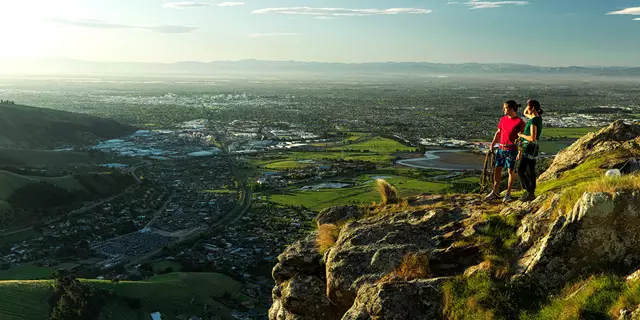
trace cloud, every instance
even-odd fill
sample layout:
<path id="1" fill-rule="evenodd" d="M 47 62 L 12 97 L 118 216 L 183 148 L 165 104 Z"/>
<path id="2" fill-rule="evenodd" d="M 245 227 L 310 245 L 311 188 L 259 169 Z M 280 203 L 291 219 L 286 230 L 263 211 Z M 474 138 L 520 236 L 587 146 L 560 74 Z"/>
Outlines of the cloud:
<path id="1" fill-rule="evenodd" d="M 635 21 L 640 21 L 640 18 L 634 18 L 636 19 L 632 19 Z"/>
<path id="2" fill-rule="evenodd" d="M 217 5 L 217 6 L 221 7 L 225 7 L 242 6 L 246 4 L 243 2 L 223 2 Z"/>
<path id="3" fill-rule="evenodd" d="M 337 19 L 335 17 L 327 16 L 317 16 L 316 19 L 331 20 Z"/>
<path id="4" fill-rule="evenodd" d="M 632 8 L 627 8 L 622 10 L 609 12 L 608 11 L 607 15 L 640 15 L 640 7 L 630 7 Z"/>
<path id="5" fill-rule="evenodd" d="M 253 11 L 252 14 L 278 14 L 301 15 L 308 15 L 317 16 L 328 17 L 353 16 L 389 15 L 402 14 L 428 14 L 432 12 L 432 10 L 412 8 L 400 8 L 378 9 L 359 9 L 337 8 L 323 8 L 301 7 L 290 7 L 286 8 L 266 8 Z"/>
<path id="6" fill-rule="evenodd" d="M 50 20 L 57 24 L 62 25 L 75 26 L 88 28 L 111 29 L 133 29 L 144 30 L 158 33 L 173 34 L 178 34 L 189 33 L 198 30 L 199 27 L 176 25 L 166 25 L 144 26 L 133 25 L 113 23 L 95 19 L 65 19 L 56 18 Z"/>
<path id="7" fill-rule="evenodd" d="M 227 2 L 217 3 L 198 1 L 187 1 L 185 2 L 167 2 L 162 6 L 166 8 L 179 9 L 186 9 L 193 8 L 210 7 L 215 6 L 222 7 L 226 7 L 241 6 L 246 4 L 243 2 Z"/>
<path id="8" fill-rule="evenodd" d="M 473 9 L 480 9 L 499 8 L 506 5 L 526 5 L 531 4 L 527 1 L 483 1 L 473 0 L 465 2 L 457 1 L 449 1 L 446 3 L 450 5 L 453 4 L 459 4 L 467 6 Z"/>
<path id="9" fill-rule="evenodd" d="M 518 6 L 531 4 L 527 1 L 478 1 L 474 0 L 470 1 L 461 3 L 473 9 L 482 9 L 497 8 L 501 7 L 505 5 L 518 5 Z M 461 2 L 449 2 L 449 4 L 458 4 Z"/>
<path id="10" fill-rule="evenodd" d="M 248 37 L 253 38 L 267 37 L 280 36 L 295 36 L 302 35 L 299 33 L 262 33 L 260 34 L 248 34 Z"/>

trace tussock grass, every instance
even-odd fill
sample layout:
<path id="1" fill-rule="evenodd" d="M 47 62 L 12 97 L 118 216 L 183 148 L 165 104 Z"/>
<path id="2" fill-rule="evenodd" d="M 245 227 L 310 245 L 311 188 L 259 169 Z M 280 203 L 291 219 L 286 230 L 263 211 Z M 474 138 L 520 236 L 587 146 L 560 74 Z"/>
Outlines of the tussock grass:
<path id="1" fill-rule="evenodd" d="M 394 204 L 400 202 L 400 198 L 397 189 L 393 186 L 383 179 L 378 179 L 375 181 L 376 185 L 376 189 L 379 194 L 381 198 L 381 205 Z"/>
<path id="2" fill-rule="evenodd" d="M 554 320 L 558 319 L 562 320 L 579 319 L 609 319 L 610 314 L 615 319 L 620 314 L 613 315 L 613 309 L 619 300 L 627 285 L 618 277 L 610 275 L 604 275 L 600 276 L 592 276 L 584 280 L 575 282 L 566 286 L 563 292 L 535 313 L 525 313 L 519 318 L 523 320 Z"/>
<path id="3" fill-rule="evenodd" d="M 584 193 L 591 192 L 605 192 L 614 195 L 616 191 L 627 190 L 640 190 L 640 175 L 637 174 L 633 175 L 628 175 L 620 177 L 608 177 L 602 176 L 597 179 L 575 185 L 574 187 L 565 189 L 559 200 L 558 208 L 563 212 L 567 212 L 572 210 L 577 201 L 582 197 Z"/>
<path id="4" fill-rule="evenodd" d="M 431 274 L 428 256 L 417 254 L 408 254 L 403 259 L 399 266 L 390 273 L 380 279 L 380 282 L 385 282 L 397 280 L 409 281 L 419 279 L 424 279 L 429 278 Z"/>
<path id="5" fill-rule="evenodd" d="M 320 254 L 323 255 L 335 244 L 339 236 L 342 227 L 335 224 L 324 224 L 319 226 L 318 231 L 316 237 L 316 245 L 318 249 Z"/>

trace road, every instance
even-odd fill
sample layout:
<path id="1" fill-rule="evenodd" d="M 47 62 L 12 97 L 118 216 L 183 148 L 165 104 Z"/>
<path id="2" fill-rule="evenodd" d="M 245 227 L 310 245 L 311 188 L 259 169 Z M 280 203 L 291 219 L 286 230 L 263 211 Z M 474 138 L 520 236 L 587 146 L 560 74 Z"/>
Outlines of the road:
<path id="1" fill-rule="evenodd" d="M 181 230 L 171 233 L 161 230 L 154 230 L 150 231 L 160 235 L 178 238 L 169 245 L 178 245 L 182 243 L 190 241 L 197 237 L 203 232 L 219 230 L 229 225 L 234 223 L 244 216 L 244 215 L 250 208 L 252 204 L 253 196 L 251 189 L 246 184 L 243 177 L 238 172 L 231 162 L 231 156 L 225 152 L 224 156 L 229 159 L 229 167 L 235 179 L 238 183 L 240 191 L 241 189 L 238 203 L 235 207 L 210 228 L 206 228 L 205 226 L 198 227 L 188 230 Z M 142 256 L 134 257 L 125 267 L 130 267 L 139 264 L 161 252 L 163 248 L 158 248 Z M 150 226 L 151 222 L 147 225 Z"/>

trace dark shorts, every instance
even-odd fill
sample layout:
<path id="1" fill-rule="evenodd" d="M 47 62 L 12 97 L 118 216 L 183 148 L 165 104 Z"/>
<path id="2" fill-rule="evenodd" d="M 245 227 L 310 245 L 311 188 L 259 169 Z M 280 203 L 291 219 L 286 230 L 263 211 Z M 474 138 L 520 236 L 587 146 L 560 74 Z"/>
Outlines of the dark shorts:
<path id="1" fill-rule="evenodd" d="M 495 155 L 495 162 L 494 167 L 503 167 L 509 169 L 515 169 L 516 165 L 516 161 L 518 153 L 518 150 L 508 150 L 498 149 Z"/>

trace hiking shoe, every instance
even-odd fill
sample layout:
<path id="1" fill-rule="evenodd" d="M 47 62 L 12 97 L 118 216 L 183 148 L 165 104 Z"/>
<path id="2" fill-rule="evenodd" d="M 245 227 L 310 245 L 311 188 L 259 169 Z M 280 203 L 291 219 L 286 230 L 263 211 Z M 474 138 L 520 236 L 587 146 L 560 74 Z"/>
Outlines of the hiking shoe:
<path id="1" fill-rule="evenodd" d="M 486 201 L 496 200 L 500 198 L 498 195 L 496 195 L 493 191 L 483 199 Z"/>
<path id="2" fill-rule="evenodd" d="M 524 201 L 530 202 L 531 201 L 532 201 L 536 199 L 536 197 L 534 193 L 527 193 L 526 198 L 525 196 Z"/>
<path id="3" fill-rule="evenodd" d="M 503 199 L 503 202 L 508 202 L 512 200 L 511 194 L 510 193 L 506 193 Z"/>

